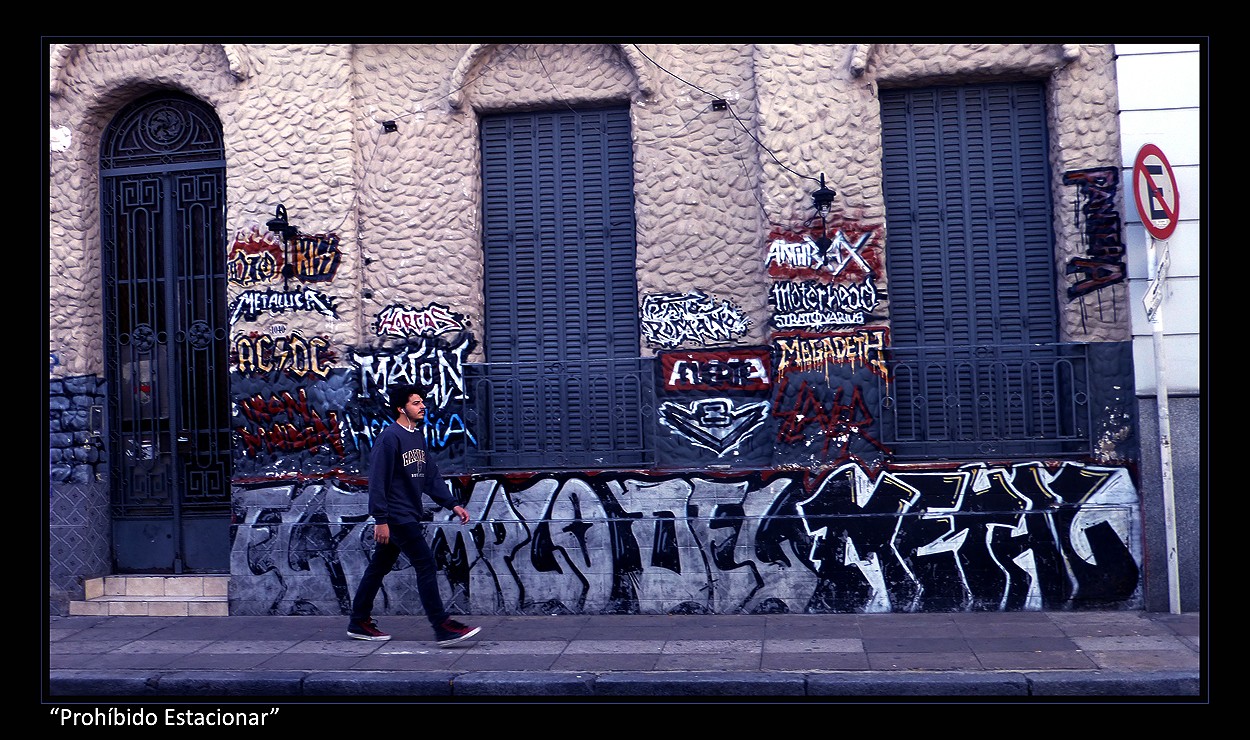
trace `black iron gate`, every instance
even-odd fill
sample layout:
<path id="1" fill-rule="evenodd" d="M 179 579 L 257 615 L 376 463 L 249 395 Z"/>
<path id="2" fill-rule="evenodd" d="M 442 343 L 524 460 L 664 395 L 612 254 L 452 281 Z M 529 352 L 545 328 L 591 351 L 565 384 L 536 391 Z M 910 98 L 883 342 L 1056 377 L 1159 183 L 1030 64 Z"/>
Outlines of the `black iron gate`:
<path id="1" fill-rule="evenodd" d="M 101 187 L 106 369 L 109 393 L 109 454 L 112 498 L 114 567 L 116 572 L 228 572 L 231 445 L 228 371 L 225 252 L 225 165 L 220 124 L 210 107 L 190 97 L 162 92 L 136 101 L 118 113 L 103 137 L 101 147 Z"/>

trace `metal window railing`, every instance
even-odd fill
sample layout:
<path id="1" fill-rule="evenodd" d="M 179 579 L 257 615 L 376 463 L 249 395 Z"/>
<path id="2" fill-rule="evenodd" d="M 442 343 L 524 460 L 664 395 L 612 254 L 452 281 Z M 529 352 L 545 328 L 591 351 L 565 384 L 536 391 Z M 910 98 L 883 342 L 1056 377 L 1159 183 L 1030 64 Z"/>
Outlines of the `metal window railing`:
<path id="1" fill-rule="evenodd" d="M 1087 344 L 1051 344 L 916 346 L 892 345 L 882 352 L 888 374 L 874 377 L 876 388 L 863 388 L 872 419 L 871 432 L 895 461 L 1079 456 L 1091 454 L 1094 448 L 1090 367 Z M 655 357 L 568 362 L 480 363 L 465 365 L 466 399 L 461 414 L 477 440 L 466 451 L 466 466 L 480 471 L 645 468 L 657 465 Z"/>
<path id="2" fill-rule="evenodd" d="M 462 416 L 477 436 L 477 444 L 466 451 L 466 462 L 471 469 L 488 470 L 603 469 L 629 467 L 649 467 L 655 464 L 655 381 L 654 358 L 628 358 L 624 359 L 519 363 L 478 363 L 465 365 L 467 400 Z"/>
<path id="3" fill-rule="evenodd" d="M 1093 451 L 1088 346 L 1083 344 L 1019 344 L 924 347 L 893 345 L 884 352 L 889 377 L 878 380 L 877 438 L 890 449 L 894 460 L 1084 454 Z"/>

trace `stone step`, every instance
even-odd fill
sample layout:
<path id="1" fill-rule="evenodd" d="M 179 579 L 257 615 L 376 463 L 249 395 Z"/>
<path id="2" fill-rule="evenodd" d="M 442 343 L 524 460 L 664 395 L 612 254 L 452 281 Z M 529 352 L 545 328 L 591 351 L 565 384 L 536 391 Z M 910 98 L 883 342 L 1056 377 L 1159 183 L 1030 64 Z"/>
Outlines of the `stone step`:
<path id="1" fill-rule="evenodd" d="M 228 616 L 228 575 L 112 575 L 85 581 L 85 601 L 70 601 L 69 610 L 70 616 Z"/>

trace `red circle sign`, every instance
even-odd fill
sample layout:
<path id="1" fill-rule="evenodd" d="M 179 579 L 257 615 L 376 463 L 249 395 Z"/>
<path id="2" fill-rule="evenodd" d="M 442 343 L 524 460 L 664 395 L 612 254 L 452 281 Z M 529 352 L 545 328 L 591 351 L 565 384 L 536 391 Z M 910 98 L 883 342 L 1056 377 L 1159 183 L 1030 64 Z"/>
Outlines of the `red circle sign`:
<path id="1" fill-rule="evenodd" d="M 1166 157 L 1157 146 L 1148 143 L 1142 146 L 1136 157 L 1133 170 L 1133 187 L 1137 209 L 1146 230 L 1156 239 L 1167 239 L 1177 227 L 1179 212 L 1179 193 L 1174 174 Z"/>

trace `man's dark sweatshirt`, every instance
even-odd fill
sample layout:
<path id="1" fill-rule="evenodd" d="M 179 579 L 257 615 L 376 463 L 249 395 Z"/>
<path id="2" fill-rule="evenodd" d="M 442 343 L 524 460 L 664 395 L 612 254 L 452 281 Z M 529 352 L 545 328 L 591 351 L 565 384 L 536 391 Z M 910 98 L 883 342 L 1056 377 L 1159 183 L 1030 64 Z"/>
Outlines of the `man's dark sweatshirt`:
<path id="1" fill-rule="evenodd" d="M 376 439 L 371 452 L 369 480 L 369 512 L 377 524 L 399 524 L 421 521 L 422 510 L 421 495 L 426 495 L 448 511 L 460 503 L 452 496 L 445 481 L 440 475 L 435 461 L 426 448 L 423 427 L 417 423 L 415 431 L 409 431 L 397 422 L 386 427 Z"/>

